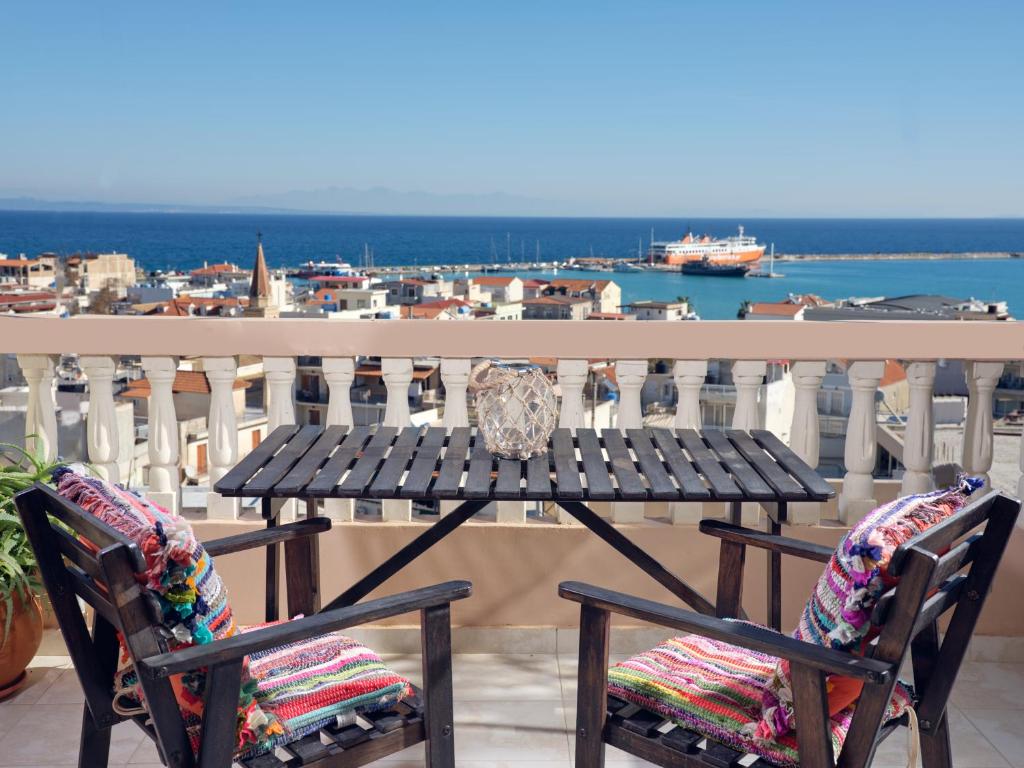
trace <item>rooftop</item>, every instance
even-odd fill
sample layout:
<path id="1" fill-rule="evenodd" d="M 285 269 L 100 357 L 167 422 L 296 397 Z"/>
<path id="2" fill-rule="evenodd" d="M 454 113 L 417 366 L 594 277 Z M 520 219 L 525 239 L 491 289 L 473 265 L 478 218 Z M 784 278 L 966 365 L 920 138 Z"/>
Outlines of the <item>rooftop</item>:
<path id="1" fill-rule="evenodd" d="M 210 394 L 211 390 L 206 374 L 200 371 L 177 371 L 172 386 L 172 392 L 177 394 L 181 393 L 194 394 Z M 149 397 L 152 392 L 152 386 L 148 378 L 142 378 L 131 382 L 126 389 L 119 393 L 120 397 L 143 399 Z M 248 388 L 251 384 L 238 377 L 232 386 L 235 390 Z"/>

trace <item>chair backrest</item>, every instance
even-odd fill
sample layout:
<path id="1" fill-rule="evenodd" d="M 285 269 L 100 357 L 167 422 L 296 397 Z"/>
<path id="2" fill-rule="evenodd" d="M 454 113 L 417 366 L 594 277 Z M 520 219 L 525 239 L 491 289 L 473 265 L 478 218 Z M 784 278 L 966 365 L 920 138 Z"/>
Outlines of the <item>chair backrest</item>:
<path id="1" fill-rule="evenodd" d="M 41 483 L 17 495 L 15 503 L 38 562 L 38 567 L 97 728 L 109 727 L 122 719 L 113 709 L 113 684 L 119 652 L 118 632 L 135 659 L 167 651 L 158 617 L 135 575 L 145 571 L 145 561 L 139 547 L 124 535 Z M 187 765 L 192 757 L 181 717 L 169 680 L 140 680 L 152 721 L 169 765 Z M 79 597 L 94 610 L 93 630 L 90 634 L 78 602 Z"/>
<path id="2" fill-rule="evenodd" d="M 923 733 L 940 725 L 952 687 L 1021 509 L 1020 502 L 994 490 L 972 501 L 955 514 L 900 546 L 894 553 L 889 566 L 889 576 L 900 578 L 897 585 L 887 590 L 876 603 L 871 622 L 881 629 L 866 654 L 885 661 L 900 663 L 911 650 L 918 703 L 915 707 Z M 891 690 L 864 693 L 861 699 L 839 765 L 861 765 L 860 756 L 868 760 Z M 941 643 L 937 624 L 949 611 L 953 612 Z M 847 755 L 847 748 L 858 755 Z"/>

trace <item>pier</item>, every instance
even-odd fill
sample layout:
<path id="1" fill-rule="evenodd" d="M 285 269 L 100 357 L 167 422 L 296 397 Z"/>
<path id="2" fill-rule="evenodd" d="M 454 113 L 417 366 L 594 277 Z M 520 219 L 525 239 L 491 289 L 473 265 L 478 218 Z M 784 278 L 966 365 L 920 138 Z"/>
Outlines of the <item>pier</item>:
<path id="1" fill-rule="evenodd" d="M 576 259 L 543 262 L 527 261 L 499 263 L 479 263 L 418 264 L 375 266 L 365 271 L 369 274 L 380 276 L 394 276 L 413 273 L 417 274 L 430 273 L 450 274 L 491 272 L 500 273 L 547 270 L 592 271 L 614 272 L 613 265 L 617 262 L 628 261 L 644 270 L 677 272 L 679 265 L 647 264 L 619 258 L 601 257 L 581 257 Z M 840 254 L 797 254 L 775 253 L 775 260 L 779 262 L 860 261 L 938 261 L 961 260 L 1000 260 L 1024 258 L 1024 252 L 998 252 L 935 253 L 925 252 Z M 288 269 L 289 273 L 297 272 L 297 269 Z"/>

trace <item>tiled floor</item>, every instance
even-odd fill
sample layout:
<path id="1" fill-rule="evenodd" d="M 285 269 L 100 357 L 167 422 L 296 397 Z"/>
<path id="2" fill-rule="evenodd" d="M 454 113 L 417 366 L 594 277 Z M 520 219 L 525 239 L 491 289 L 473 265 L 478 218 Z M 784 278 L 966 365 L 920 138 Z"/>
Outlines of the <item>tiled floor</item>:
<path id="1" fill-rule="evenodd" d="M 570 656 L 465 654 L 454 657 L 456 748 L 458 766 L 468 768 L 566 767 L 571 766 L 573 743 L 569 735 L 574 723 L 576 659 Z M 16 696 L 0 705 L 0 768 L 75 766 L 82 695 L 66 657 L 38 657 L 31 671 L 31 683 Z M 1024 729 L 1019 724 L 1024 714 L 1024 664 L 966 663 L 953 696 L 951 719 L 956 768 L 1024 768 Z M 156 766 L 160 764 L 154 749 L 133 724 L 121 724 L 114 731 L 111 766 Z M 882 748 L 874 764 L 885 768 L 906 766 L 905 732 L 896 732 Z M 422 747 L 415 747 L 381 762 L 391 768 L 412 768 L 423 765 Z M 389 664 L 418 683 L 420 676 L 418 656 L 388 656 Z M 616 750 L 608 749 L 608 765 L 648 765 Z"/>

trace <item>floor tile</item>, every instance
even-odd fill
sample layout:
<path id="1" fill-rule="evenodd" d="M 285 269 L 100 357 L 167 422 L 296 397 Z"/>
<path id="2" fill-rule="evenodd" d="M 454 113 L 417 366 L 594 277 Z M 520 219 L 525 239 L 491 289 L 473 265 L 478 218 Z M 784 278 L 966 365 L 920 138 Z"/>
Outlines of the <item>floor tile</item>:
<path id="1" fill-rule="evenodd" d="M 998 709 L 1003 710 L 1024 709 L 1024 698 L 1020 693 L 1024 688 L 1024 664 L 971 662 L 962 664 L 951 698 L 951 703 L 961 709 Z"/>
<path id="2" fill-rule="evenodd" d="M 947 714 L 950 724 L 951 742 L 955 768 L 1008 768 L 1009 764 L 1002 755 L 962 712 L 951 707 Z M 877 750 L 873 768 L 905 768 L 907 764 L 907 729 L 899 728 L 890 735 Z"/>
<path id="3" fill-rule="evenodd" d="M 1024 730 L 1021 725 L 1021 711 L 1015 710 L 976 709 L 978 710 L 964 710 L 964 715 L 980 732 L 1007 760 L 1015 768 L 1024 768 Z"/>
<path id="4" fill-rule="evenodd" d="M 507 762 L 519 765 L 540 765 L 551 764 L 568 765 L 569 755 L 561 701 L 510 702 L 479 701 L 475 702 L 457 702 L 454 707 L 456 752 L 460 768 L 478 763 L 489 766 Z M 415 765 L 423 765 L 423 748 L 417 745 L 382 761 L 388 764 L 405 762 Z"/>
<path id="5" fill-rule="evenodd" d="M 460 654 L 453 657 L 453 694 L 455 701 L 515 701 L 560 700 L 562 695 L 557 658 L 552 654 Z M 384 660 L 393 671 L 405 676 L 418 686 L 422 686 L 422 671 L 420 655 L 383 655 Z"/>
<path id="6" fill-rule="evenodd" d="M 84 704 L 84 695 L 77 674 L 74 670 L 53 670 L 58 673 L 52 684 L 39 696 L 37 704 L 73 704 L 80 705 Z"/>
<path id="7" fill-rule="evenodd" d="M 27 709 L 11 731 L 0 739 L 0 766 L 38 765 L 47 763 L 72 765 L 76 762 L 83 709 L 81 705 L 65 704 L 48 705 L 36 704 Z M 121 723 L 113 729 L 110 754 L 112 764 L 125 764 L 136 750 L 144 736 L 133 723 Z M 31 738 L 26 738 L 26 734 L 31 734 Z"/>

